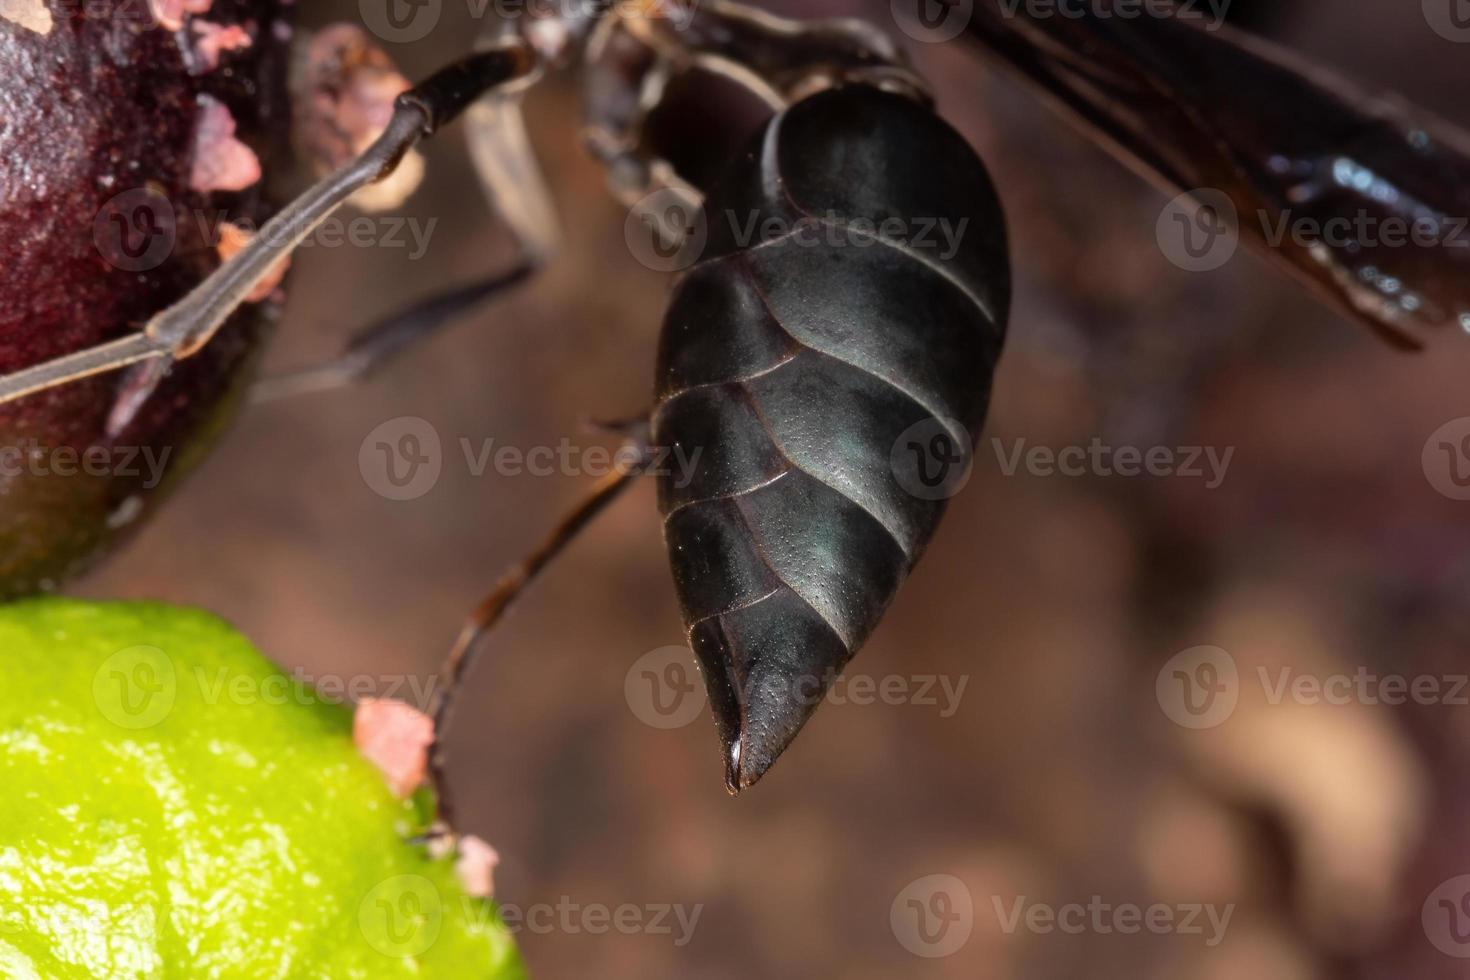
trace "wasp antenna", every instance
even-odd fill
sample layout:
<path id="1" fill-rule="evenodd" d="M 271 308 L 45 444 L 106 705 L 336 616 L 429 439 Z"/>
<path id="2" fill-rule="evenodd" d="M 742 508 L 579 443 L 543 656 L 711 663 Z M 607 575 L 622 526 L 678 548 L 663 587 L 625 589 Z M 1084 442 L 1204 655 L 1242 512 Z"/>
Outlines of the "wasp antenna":
<path id="1" fill-rule="evenodd" d="M 357 191 L 387 177 L 420 140 L 455 118 L 470 102 L 491 89 L 532 78 L 537 67 L 534 53 L 522 42 L 511 39 L 495 47 L 468 57 L 440 71 L 396 100 L 394 114 L 382 135 L 364 153 L 312 187 L 265 224 L 259 234 L 182 299 L 153 317 L 139 334 L 30 367 L 0 379 L 0 404 L 46 389 L 153 358 L 186 359 L 205 345 L 273 269 Z"/>
<path id="2" fill-rule="evenodd" d="M 423 82 L 398 97 L 398 105 L 416 105 L 427 117 L 424 129 L 425 135 L 430 135 L 456 118 L 471 104 L 493 89 L 501 89 L 514 82 L 531 80 L 538 66 L 537 55 L 525 42 L 513 37 L 507 37 L 493 46 L 466 57 L 436 72 Z"/>

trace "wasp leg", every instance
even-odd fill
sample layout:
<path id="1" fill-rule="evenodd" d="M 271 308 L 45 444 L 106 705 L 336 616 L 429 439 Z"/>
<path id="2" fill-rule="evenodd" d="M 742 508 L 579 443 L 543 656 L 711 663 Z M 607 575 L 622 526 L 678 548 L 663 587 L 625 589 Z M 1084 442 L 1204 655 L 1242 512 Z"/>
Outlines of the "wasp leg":
<path id="1" fill-rule="evenodd" d="M 406 350 L 427 339 L 481 303 L 526 281 L 556 254 L 560 241 L 559 224 L 552 199 L 526 132 L 521 107 L 522 84 L 475 102 L 464 115 L 470 153 L 492 207 L 510 228 L 517 241 L 520 260 L 513 268 L 439 293 L 376 322 L 355 334 L 341 354 L 323 364 L 262 381 L 252 392 L 253 400 L 262 401 L 343 387 L 369 377 Z"/>
<path id="2" fill-rule="evenodd" d="M 466 137 L 471 158 L 490 203 L 515 235 L 522 253 L 531 263 L 545 263 L 557 252 L 560 242 L 559 222 L 556 209 L 526 132 L 521 106 L 520 91 L 479 100 L 465 115 Z"/>
<path id="3" fill-rule="evenodd" d="M 843 83 L 858 82 L 928 100 L 928 86 L 913 70 L 904 53 L 891 36 L 870 22 L 850 17 L 799 20 L 781 17 L 737 0 L 705 0 L 675 14 L 618 18 L 614 25 L 650 48 L 680 71 L 698 68 L 724 75 L 776 106 L 797 101 L 817 90 Z"/>
<path id="4" fill-rule="evenodd" d="M 613 195 L 628 208 L 640 208 L 652 197 L 659 203 L 648 215 L 665 247 L 681 243 L 688 216 L 701 208 L 703 193 L 682 175 L 649 143 L 647 130 L 652 116 L 664 104 L 668 90 L 680 79 L 696 71 L 725 78 L 767 106 L 773 115 L 816 91 L 839 84 L 861 82 L 929 102 L 928 88 L 890 37 L 871 23 L 851 18 L 800 21 L 779 17 L 735 0 L 702 0 L 700 4 L 656 3 L 633 16 L 608 16 L 599 21 L 586 41 L 585 84 L 588 123 L 584 139 L 590 152 L 603 164 Z"/>
<path id="5" fill-rule="evenodd" d="M 526 281 L 534 275 L 538 267 L 531 262 L 523 262 L 506 271 L 431 296 L 375 322 L 353 335 L 339 356 L 314 366 L 265 378 L 251 390 L 251 401 L 261 402 L 336 389 L 358 383 L 376 374 L 403 353 L 425 341 L 482 303 Z"/>
<path id="6" fill-rule="evenodd" d="M 488 634 L 525 589 L 573 540 L 648 468 L 652 460 L 646 415 L 617 452 L 613 470 L 597 482 L 583 499 L 563 517 L 532 551 L 506 571 L 468 618 L 437 677 L 440 682 L 432 711 L 435 739 L 430 752 L 429 773 L 438 797 L 440 819 L 452 825 L 452 809 L 445 774 L 445 753 L 444 736 L 455 699 L 462 688 L 469 667 L 483 650 Z"/>
<path id="7" fill-rule="evenodd" d="M 522 42 L 511 40 L 493 49 L 478 52 L 435 73 L 422 84 L 398 97 L 390 124 L 377 142 L 359 157 L 311 188 L 267 223 L 258 235 L 182 300 L 153 317 L 140 333 L 43 363 L 0 379 L 0 404 L 65 383 L 152 359 L 185 359 L 200 350 L 269 273 L 357 190 L 386 178 L 419 141 L 453 120 L 483 93 L 531 76 L 539 66 L 534 52 Z M 154 370 L 141 377 L 156 382 L 165 372 Z"/>

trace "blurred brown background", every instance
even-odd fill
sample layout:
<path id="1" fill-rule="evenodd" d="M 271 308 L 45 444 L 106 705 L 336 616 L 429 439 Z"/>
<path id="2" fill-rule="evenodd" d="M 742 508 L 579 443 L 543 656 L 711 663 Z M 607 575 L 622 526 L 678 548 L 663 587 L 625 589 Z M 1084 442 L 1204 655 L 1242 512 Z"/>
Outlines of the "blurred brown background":
<path id="1" fill-rule="evenodd" d="M 1018 87 L 958 47 L 910 44 L 948 116 L 986 157 L 1007 207 L 1018 283 L 1010 339 L 977 469 L 926 558 L 850 673 L 928 691 L 935 703 L 828 704 L 763 783 L 738 800 L 727 797 L 708 713 L 667 731 L 644 723 L 624 690 L 628 672 L 645 653 L 683 642 L 650 484 L 630 492 L 523 600 L 472 678 L 452 738 L 454 779 L 471 829 L 501 849 L 498 897 L 518 907 L 570 907 L 573 927 L 520 932 L 528 963 L 538 977 L 802 978 L 1446 978 L 1464 975 L 1456 885 L 1430 893 L 1470 868 L 1470 692 L 1408 706 L 1273 699 L 1261 676 L 1441 678 L 1445 696 L 1470 666 L 1470 506 L 1437 493 L 1420 460 L 1430 433 L 1470 411 L 1466 337 L 1419 356 L 1398 355 L 1244 253 L 1213 274 L 1184 273 L 1162 256 L 1153 231 L 1165 198 L 1083 141 Z M 316 677 L 427 678 L 484 589 L 587 487 L 587 477 L 473 475 L 459 446 L 611 445 L 579 429 L 579 418 L 632 414 L 649 401 L 655 340 L 670 281 L 635 262 L 599 170 L 578 147 L 578 91 L 562 78 L 531 97 L 532 126 L 566 224 L 564 253 L 545 275 L 361 388 L 256 407 L 157 520 L 79 592 L 193 602 L 228 616 L 282 664 Z M 509 240 L 480 200 L 458 131 L 430 146 L 430 181 L 404 212 L 436 227 L 424 260 L 390 248 L 313 249 L 300 256 L 273 368 L 296 366 L 331 352 L 349 330 L 406 301 L 510 260 Z M 1468 47 L 1435 35 L 1416 2 L 1301 0 L 1239 7 L 1265 30 L 1373 85 L 1394 88 L 1463 123 Z M 991 437 L 1003 446 L 1206 446 L 1235 452 L 1217 490 L 1189 477 L 1005 476 Z M 359 469 L 359 449 L 376 426 L 405 415 L 427 419 L 443 441 L 443 475 L 423 497 L 395 502 L 375 493 Z M 1172 656 L 1203 644 L 1224 649 L 1239 673 L 1233 713 L 1199 731 L 1172 722 L 1155 683 Z M 582 909 L 700 909 L 688 944 L 654 931 L 597 933 L 575 926 Z M 429 38 L 394 50 L 413 77 L 465 48 L 476 25 L 453 0 Z M 1010 920 L 1015 909 L 1095 905 L 1076 934 Z M 1107 925 L 1157 903 L 1179 928 L 1124 934 Z M 827 1 L 783 13 L 861 12 L 891 27 L 886 4 L 857 9 Z M 358 18 L 355 4 L 332 0 L 305 12 L 311 23 Z M 908 902 L 961 917 L 926 934 Z M 1195 905 L 1231 915 L 1221 936 Z M 937 680 L 963 691 L 952 713 Z"/>

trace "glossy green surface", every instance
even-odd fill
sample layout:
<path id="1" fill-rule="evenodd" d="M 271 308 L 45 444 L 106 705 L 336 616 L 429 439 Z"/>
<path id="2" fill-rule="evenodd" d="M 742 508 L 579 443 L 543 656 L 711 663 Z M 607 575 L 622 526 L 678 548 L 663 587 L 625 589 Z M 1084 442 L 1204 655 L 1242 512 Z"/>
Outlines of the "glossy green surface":
<path id="1" fill-rule="evenodd" d="M 391 797 L 380 774 L 354 750 L 349 712 L 282 674 L 227 625 L 204 613 L 151 604 L 101 604 L 42 599 L 0 608 L 0 977 L 21 978 L 523 978 L 513 942 L 488 905 L 464 895 L 447 860 L 433 860 L 403 839 L 423 827 L 422 809 Z"/>

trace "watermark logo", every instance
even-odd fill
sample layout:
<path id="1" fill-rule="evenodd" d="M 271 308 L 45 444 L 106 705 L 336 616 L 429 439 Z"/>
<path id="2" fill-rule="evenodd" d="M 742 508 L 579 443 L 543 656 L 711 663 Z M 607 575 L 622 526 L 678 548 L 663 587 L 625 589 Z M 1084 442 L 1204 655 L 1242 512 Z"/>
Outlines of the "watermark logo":
<path id="1" fill-rule="evenodd" d="M 1156 223 L 1156 238 L 1161 251 L 1172 264 L 1187 271 L 1196 272 L 1214 271 L 1228 263 L 1238 249 L 1240 237 L 1238 213 L 1232 200 L 1223 192 L 1212 188 L 1200 188 L 1178 195 L 1165 206 Z"/>
<path id="2" fill-rule="evenodd" d="M 702 207 L 674 189 L 664 188 L 647 195 L 635 203 L 626 216 L 624 231 L 625 241 L 632 255 L 640 264 L 654 271 L 667 273 L 683 270 L 694 264 L 703 252 L 708 240 L 708 228 Z"/>
<path id="3" fill-rule="evenodd" d="M 171 658 L 162 650 L 154 646 L 138 645 L 116 652 L 105 660 L 94 675 L 92 688 L 94 703 L 105 718 L 124 729 L 138 730 L 152 727 L 162 722 L 172 710 L 178 693 L 177 671 Z"/>
<path id="4" fill-rule="evenodd" d="M 699 716 L 705 704 L 706 694 L 691 652 L 686 646 L 664 646 L 647 653 L 636 660 L 625 675 L 624 694 L 630 709 L 639 720 L 653 728 L 667 730 L 685 727 Z"/>
<path id="5" fill-rule="evenodd" d="M 907 36 L 920 43 L 941 43 L 958 37 L 970 23 L 973 15 L 974 0 L 890 0 L 890 11 L 895 23 Z"/>
<path id="6" fill-rule="evenodd" d="M 177 208 L 157 189 L 147 186 L 119 193 L 104 204 L 94 217 L 93 238 L 95 249 L 108 264 L 124 272 L 145 272 L 158 268 L 171 256 L 180 241 L 197 242 L 224 252 L 225 246 L 247 241 L 268 230 L 270 243 L 281 246 L 304 232 L 295 249 L 381 248 L 406 251 L 409 261 L 418 261 L 427 254 L 440 219 L 382 215 L 346 218 L 330 216 L 308 229 L 304 220 L 279 226 L 263 225 L 246 215 L 232 215 L 225 209 Z"/>
<path id="7" fill-rule="evenodd" d="M 1380 175 L 1346 157 L 1336 157 L 1325 173 L 1316 177 L 1379 204 L 1354 210 L 1336 209 L 1326 216 L 1296 210 L 1257 208 L 1253 213 L 1264 246 L 1273 249 L 1294 248 L 1319 256 L 1329 253 L 1345 253 L 1360 258 L 1364 252 L 1387 250 L 1470 249 L 1470 219 L 1464 216 L 1420 214 L 1412 217 L 1382 212 L 1382 203 L 1393 201 L 1394 186 Z M 1228 263 L 1239 247 L 1242 217 L 1229 197 L 1219 189 L 1200 188 L 1175 197 L 1163 208 L 1156 225 L 1156 237 L 1162 253 L 1176 266 L 1189 271 L 1213 271 Z M 1421 309 L 1425 301 L 1399 277 L 1370 265 L 1362 265 L 1358 274 L 1386 296 L 1391 297 L 1408 313 Z M 1282 175 L 1291 172 L 1290 164 L 1282 163 Z"/>
<path id="8" fill-rule="evenodd" d="M 1383 674 L 1361 664 L 1350 672 L 1315 673 L 1299 670 L 1292 665 L 1269 666 L 1259 663 L 1249 675 L 1241 675 L 1231 654 L 1217 647 L 1203 646 L 1189 649 L 1173 657 L 1156 677 L 1156 692 L 1160 706 L 1172 721 L 1191 729 L 1212 728 L 1224 723 L 1233 713 L 1249 677 L 1258 688 L 1262 703 L 1272 707 L 1288 703 L 1305 706 L 1366 707 L 1414 705 L 1421 707 L 1441 706 L 1459 708 L 1470 706 L 1470 674 Z"/>
<path id="9" fill-rule="evenodd" d="M 954 418 L 929 417 L 905 429 L 894 443 L 890 452 L 890 466 L 897 483 L 910 495 L 923 500 L 944 500 L 958 494 L 969 481 L 973 470 L 973 449 L 965 426 Z"/>
<path id="10" fill-rule="evenodd" d="M 467 16 L 477 22 L 493 19 L 497 23 L 529 20 L 544 23 L 592 23 L 604 18 L 623 20 L 668 20 L 676 30 L 686 30 L 695 15 L 696 0 L 465 0 L 464 9 Z M 380 39 L 395 43 L 411 43 L 423 39 L 441 23 L 444 11 L 443 0 L 360 0 L 359 9 L 365 26 Z"/>
<path id="11" fill-rule="evenodd" d="M 1470 958 L 1470 874 L 1454 877 L 1441 883 L 1426 899 L 1421 910 L 1421 924 L 1425 934 L 1436 949 L 1447 956 L 1460 959 Z"/>
<path id="12" fill-rule="evenodd" d="M 735 248 L 744 250 L 778 243 L 800 248 L 865 249 L 887 244 L 898 244 L 907 250 L 930 255 L 942 262 L 948 262 L 958 254 L 970 222 L 968 216 L 955 221 L 948 217 L 890 215 L 880 218 L 850 214 L 831 208 L 824 213 L 804 212 L 793 218 L 756 209 L 746 210 L 725 209 L 710 216 L 720 225 L 728 228 L 728 239 Z"/>
<path id="13" fill-rule="evenodd" d="M 1470 0 L 1422 0 L 1423 13 L 1427 23 L 1441 37 L 1456 43 L 1470 43 Z"/>
<path id="14" fill-rule="evenodd" d="M 905 949 L 916 956 L 930 959 L 950 956 L 964 947 L 972 934 L 974 925 L 974 906 L 971 892 L 962 880 L 950 874 L 934 874 L 917 879 L 906 886 L 894 899 L 890 908 L 890 926 L 894 936 Z"/>
<path id="15" fill-rule="evenodd" d="M 425 495 L 437 484 L 443 469 L 443 454 L 439 434 L 432 424 L 420 417 L 402 416 L 387 421 L 374 428 L 363 441 L 359 450 L 359 470 L 368 487 L 385 498 L 397 501 L 413 500 Z"/>
<path id="16" fill-rule="evenodd" d="M 1092 895 L 1087 903 L 1075 902 L 1058 905 L 1032 901 L 1022 894 L 1009 901 L 993 895 L 991 899 L 1001 931 L 1009 936 L 1022 929 L 1037 935 L 1063 934 L 1132 935 L 1142 934 L 1200 936 L 1207 948 L 1214 948 L 1224 940 L 1235 906 L 1194 903 L 1175 905 L 1156 903 L 1145 906 L 1130 902 L 1114 903 L 1099 895 Z"/>
<path id="17" fill-rule="evenodd" d="M 443 0 L 359 0 L 359 9 L 363 22 L 371 32 L 383 40 L 395 43 L 412 43 L 423 39 L 438 25 L 443 13 Z"/>
<path id="18" fill-rule="evenodd" d="M 502 477 L 515 478 L 526 476 L 541 478 L 556 476 L 602 478 L 614 472 L 637 469 L 645 475 L 669 477 L 677 488 L 687 487 L 694 477 L 705 447 L 695 446 L 690 450 L 683 444 L 645 449 L 626 444 L 614 450 L 601 445 L 579 446 L 564 436 L 557 444 L 526 447 L 497 443 L 496 438 L 483 438 L 477 442 L 462 436 L 458 441 L 468 474 L 479 479 L 490 472 Z"/>
<path id="19" fill-rule="evenodd" d="M 1470 415 L 1450 421 L 1435 431 L 1426 442 L 1422 452 L 1422 466 L 1430 485 L 1443 496 L 1455 500 L 1470 500 Z"/>
<path id="20" fill-rule="evenodd" d="M 460 452 L 448 451 L 435 427 L 419 417 L 400 417 L 386 421 L 369 433 L 359 448 L 359 467 L 369 488 L 392 500 L 409 500 L 423 496 L 437 484 L 445 466 L 462 464 L 469 477 L 536 478 L 565 477 L 602 479 L 614 473 L 636 470 L 647 475 L 668 477 L 676 487 L 685 488 L 694 478 L 705 447 L 667 446 L 647 449 L 627 444 L 614 448 L 599 444 L 581 445 L 564 436 L 557 443 L 526 446 L 503 443 L 493 437 L 473 438 L 461 435 L 453 442 Z"/>
<path id="21" fill-rule="evenodd" d="M 1202 479 L 1207 490 L 1217 490 L 1223 483 L 1235 453 L 1235 447 L 1218 448 L 1210 446 L 1157 446 L 1147 447 L 1106 445 L 1100 437 L 1094 437 L 1087 446 L 1075 445 L 1056 448 L 1040 445 L 1029 445 L 1025 439 L 1017 439 L 1008 450 L 1001 438 L 995 437 L 991 441 L 997 463 L 1003 475 L 1013 477 L 1023 469 L 1031 476 L 1040 477 L 1061 476 L 1075 478 L 1088 476 L 1134 478 L 1143 476 Z"/>
<path id="22" fill-rule="evenodd" d="M 970 679 L 969 675 L 925 674 L 876 676 L 863 673 L 845 673 L 833 667 L 822 671 L 792 675 L 769 675 L 735 686 L 734 695 L 742 705 L 764 698 L 814 707 L 824 702 L 837 707 L 912 707 L 935 710 L 941 719 L 953 718 L 960 709 Z M 669 646 L 657 648 L 637 659 L 625 675 L 624 692 L 629 707 L 641 721 L 660 730 L 687 727 L 700 713 L 707 698 L 693 655 L 686 646 Z"/>
<path id="23" fill-rule="evenodd" d="M 1431 675 L 1379 674 L 1361 665 L 1352 674 L 1340 672 L 1324 675 L 1298 672 L 1289 665 L 1272 671 L 1258 665 L 1256 672 L 1266 703 L 1277 706 L 1288 700 L 1296 704 L 1340 706 L 1357 705 L 1367 706 L 1412 704 L 1422 707 L 1438 706 L 1463 707 L 1470 706 L 1466 691 L 1470 686 L 1470 675 Z"/>
<path id="24" fill-rule="evenodd" d="M 370 698 L 391 699 L 428 711 L 436 701 L 440 682 L 438 677 L 423 678 L 412 674 L 332 674 L 310 675 L 300 669 L 261 676 L 220 667 L 211 669 L 199 664 L 181 671 L 163 651 L 150 646 L 137 646 L 115 653 L 95 672 L 93 686 L 94 701 L 102 715 L 122 727 L 135 730 L 157 726 L 171 713 L 181 697 L 212 708 L 221 705 L 353 705 Z"/>
<path id="25" fill-rule="evenodd" d="M 358 908 L 358 925 L 369 945 L 385 956 L 397 958 L 418 956 L 427 951 L 437 939 L 442 928 L 444 913 L 442 898 L 433 883 L 423 876 L 407 874 L 393 877 L 379 883 L 365 895 Z"/>
<path id="26" fill-rule="evenodd" d="M 1201 22 L 1205 30 L 1216 31 L 1225 23 L 1232 0 L 999 0 L 1001 15 L 1009 20 L 1021 17 L 1030 20 L 1045 20 L 1055 18 L 1098 21 L 1151 19 Z"/>
<path id="27" fill-rule="evenodd" d="M 1411 219 L 1396 215 L 1382 215 L 1364 207 L 1354 211 L 1337 213 L 1325 218 L 1286 209 L 1274 215 L 1268 209 L 1260 209 L 1257 214 L 1264 242 L 1271 248 L 1281 248 L 1288 242 L 1301 249 L 1314 251 L 1324 248 L 1336 251 L 1356 252 L 1383 249 L 1470 249 L 1470 218 L 1441 215 L 1420 215 Z M 1393 188 L 1375 173 L 1345 158 L 1339 158 L 1332 167 L 1334 183 L 1369 196 L 1389 196 Z M 1403 282 L 1366 265 L 1360 273 L 1366 278 L 1374 278 L 1386 293 L 1408 299 L 1411 295 Z"/>
<path id="28" fill-rule="evenodd" d="M 830 209 L 823 213 L 805 212 L 792 216 L 758 209 L 727 209 L 707 212 L 674 189 L 667 188 L 645 196 L 632 207 L 625 222 L 625 238 L 632 254 L 642 264 L 655 271 L 672 272 L 690 267 L 703 255 L 712 226 L 721 232 L 721 240 L 733 249 L 746 250 L 775 245 L 785 248 L 866 249 L 897 245 L 907 250 L 930 255 L 945 263 L 959 254 L 970 218 L 890 215 L 880 218 Z"/>
<path id="29" fill-rule="evenodd" d="M 1030 21 L 1042 21 L 1056 18 L 1094 21 L 1152 19 L 1172 19 L 1197 22 L 1207 31 L 1218 30 L 1225 22 L 1231 0 L 999 0 L 998 10 L 1001 17 L 1008 20 L 1023 18 Z M 891 0 L 891 13 L 898 26 L 910 37 L 919 42 L 943 42 L 957 37 L 968 25 L 973 15 L 973 0 Z"/>
<path id="30" fill-rule="evenodd" d="M 99 253 L 113 267 L 125 272 L 144 272 L 154 270 L 163 264 L 173 252 L 177 239 L 177 218 L 172 204 L 164 194 L 150 187 L 140 187 L 120 193 L 106 202 L 94 218 L 93 233 L 94 244 Z"/>
<path id="31" fill-rule="evenodd" d="M 77 477 L 138 479 L 143 490 L 157 488 L 164 478 L 173 447 L 166 446 L 156 449 L 150 446 L 95 445 L 79 450 L 71 446 L 45 446 L 32 436 L 0 449 L 0 477 L 13 479 L 24 476 L 36 478 L 72 478 Z"/>
<path id="32" fill-rule="evenodd" d="M 823 702 L 837 706 L 847 705 L 862 707 L 880 704 L 890 707 L 911 706 L 935 709 L 941 719 L 949 719 L 958 712 L 970 679 L 969 675 L 927 674 L 904 675 L 890 674 L 879 677 L 862 673 L 846 674 L 829 667 L 820 674 L 805 674 L 789 680 L 782 686 L 794 693 L 796 701 L 801 704 L 815 706 Z"/>
<path id="33" fill-rule="evenodd" d="M 612 932 L 625 936 L 638 935 L 669 936 L 676 948 L 683 948 L 691 942 L 704 909 L 704 904 L 687 905 L 680 903 L 623 903 L 613 906 L 601 903 L 580 903 L 563 894 L 555 903 L 537 903 L 523 907 L 512 903 L 498 903 L 498 912 L 508 931 L 515 936 L 523 932 L 539 935 L 558 933 L 573 935 L 587 934 L 602 935 Z"/>
<path id="34" fill-rule="evenodd" d="M 1165 664 L 1156 677 L 1155 693 L 1160 707 L 1170 720 L 1183 727 L 1196 730 L 1214 728 L 1225 722 L 1234 713 L 1240 694 L 1240 678 L 1235 659 L 1224 649 L 1213 646 L 1197 646 L 1178 653 Z"/>

